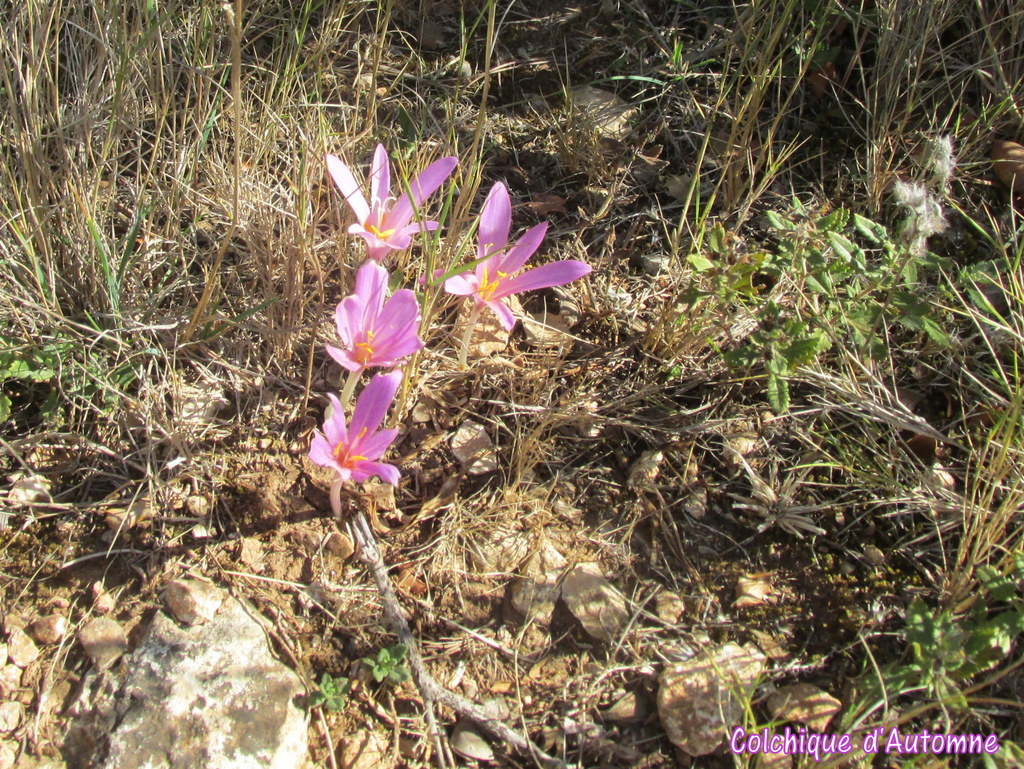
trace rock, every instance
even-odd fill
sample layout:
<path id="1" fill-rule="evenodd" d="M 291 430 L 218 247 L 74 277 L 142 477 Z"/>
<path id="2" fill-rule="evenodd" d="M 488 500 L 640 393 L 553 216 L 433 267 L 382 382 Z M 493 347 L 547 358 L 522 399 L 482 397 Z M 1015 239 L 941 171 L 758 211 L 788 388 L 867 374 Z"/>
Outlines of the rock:
<path id="1" fill-rule="evenodd" d="M 27 632 L 37 643 L 46 644 L 53 644 L 58 643 L 64 638 L 69 624 L 65 616 L 53 614 L 37 619 L 28 626 Z"/>
<path id="2" fill-rule="evenodd" d="M 573 340 L 569 332 L 569 325 L 562 315 L 555 313 L 545 313 L 532 313 L 522 318 L 527 341 L 534 346 L 545 348 L 555 348 L 572 345 Z"/>
<path id="3" fill-rule="evenodd" d="M 25 668 L 37 659 L 39 655 L 39 651 L 34 641 L 20 628 L 12 627 L 8 634 L 7 645 L 7 656 L 14 665 L 20 668 Z"/>
<path id="4" fill-rule="evenodd" d="M 655 611 L 660 620 L 668 624 L 677 624 L 682 617 L 685 611 L 685 603 L 681 597 L 676 593 L 669 591 L 662 591 L 655 597 Z"/>
<path id="5" fill-rule="evenodd" d="M 630 614 L 625 598 L 602 574 L 599 565 L 592 563 L 585 563 L 577 566 L 568 573 L 563 581 L 561 595 L 571 613 L 578 620 L 589 635 L 600 641 L 611 643 L 618 641 L 629 620 Z"/>
<path id="6" fill-rule="evenodd" d="M 660 720 L 671 742 L 691 756 L 707 755 L 717 749 L 727 735 L 728 729 L 742 720 L 744 705 L 742 700 L 748 696 L 765 667 L 765 656 L 754 647 L 728 643 L 716 649 L 707 650 L 689 660 L 667 666 L 660 675 L 657 702 Z"/>
<path id="7" fill-rule="evenodd" d="M 120 658 L 127 648 L 127 638 L 121 626 L 114 620 L 103 617 L 98 617 L 90 620 L 78 632 L 78 638 L 86 654 L 96 667 L 101 670 L 107 669 Z"/>
<path id="8" fill-rule="evenodd" d="M 186 500 L 186 505 L 190 514 L 198 518 L 204 518 L 208 516 L 213 508 L 211 502 L 206 496 L 200 495 L 190 495 Z"/>
<path id="9" fill-rule="evenodd" d="M 11 769 L 15 766 L 16 756 L 16 744 L 6 741 L 0 741 L 0 769 Z"/>
<path id="10" fill-rule="evenodd" d="M 351 538 L 343 532 L 335 531 L 328 536 L 324 545 L 326 550 L 337 557 L 342 560 L 346 560 L 352 556 L 355 552 L 355 546 Z"/>
<path id="11" fill-rule="evenodd" d="M 223 590 L 203 581 L 195 580 L 174 580 L 167 585 L 165 596 L 166 606 L 179 621 L 187 625 L 201 624 L 212 619 L 224 601 L 226 594 Z"/>
<path id="12" fill-rule="evenodd" d="M 99 767 L 106 769 L 175 769 L 179 767 L 203 767 L 207 769 L 241 769 L 245 767 L 292 769 L 301 766 L 306 758 L 306 718 L 293 701 L 304 690 L 297 676 L 273 658 L 264 630 L 237 600 L 228 597 L 219 611 L 205 623 L 183 628 L 163 612 L 156 615 L 139 646 L 121 668 L 129 672 L 117 693 L 117 710 L 121 717 L 109 739 L 109 748 Z"/>
<path id="13" fill-rule="evenodd" d="M 463 757 L 478 761 L 490 762 L 494 760 L 494 751 L 486 740 L 471 721 L 462 720 L 455 727 L 450 740 L 451 749 Z"/>
<path id="14" fill-rule="evenodd" d="M 570 93 L 571 104 L 576 113 L 587 121 L 598 135 L 610 139 L 623 140 L 630 132 L 630 121 L 636 112 L 635 108 L 631 107 L 621 98 L 613 93 L 587 85 L 581 85 L 572 89 Z"/>
<path id="15" fill-rule="evenodd" d="M 1002 140 L 994 142 L 990 155 L 995 173 L 1002 184 L 1014 194 L 1024 194 L 1024 146 L 1015 142 Z"/>
<path id="16" fill-rule="evenodd" d="M 91 587 L 92 607 L 97 614 L 106 614 L 113 610 L 115 603 L 113 596 L 105 590 L 102 582 L 96 581 Z"/>
<path id="17" fill-rule="evenodd" d="M 44 477 L 32 474 L 33 475 L 20 475 L 13 482 L 8 493 L 8 504 L 12 507 L 16 508 L 51 502 L 50 482 Z"/>
<path id="18" fill-rule="evenodd" d="M 262 544 L 256 539 L 249 537 L 244 537 L 237 542 L 236 549 L 236 557 L 243 565 L 251 567 L 255 565 L 262 557 Z"/>
<path id="19" fill-rule="evenodd" d="M 388 740 L 376 732 L 368 731 L 363 731 L 346 740 L 339 756 L 339 766 L 343 769 L 387 769 L 394 766 L 395 762 L 392 756 Z"/>
<path id="20" fill-rule="evenodd" d="M 0 696 L 6 697 L 10 697 L 14 691 L 21 686 L 22 670 L 14 664 L 0 665 Z"/>
<path id="21" fill-rule="evenodd" d="M 701 520 L 706 517 L 708 509 L 708 493 L 705 487 L 697 487 L 688 494 L 682 505 L 684 512 L 697 520 Z"/>
<path id="22" fill-rule="evenodd" d="M 497 469 L 497 456 L 493 444 L 484 427 L 478 423 L 471 420 L 465 420 L 451 439 L 452 450 L 456 458 L 467 472 L 471 475 L 479 475 L 488 473 Z"/>
<path id="23" fill-rule="evenodd" d="M 660 471 L 660 467 L 665 458 L 662 450 L 649 450 L 642 453 L 636 461 L 630 467 L 627 479 L 627 486 L 632 489 L 644 489 L 656 479 Z"/>
<path id="24" fill-rule="evenodd" d="M 544 541 L 539 548 L 523 565 L 523 576 L 513 583 L 511 591 L 511 603 L 514 609 L 529 621 L 535 620 L 545 625 L 549 623 L 560 592 L 559 579 L 567 561 L 550 542 Z"/>
<path id="25" fill-rule="evenodd" d="M 761 605 L 767 603 L 774 594 L 774 590 L 770 582 L 762 575 L 745 575 L 738 578 L 735 590 L 736 598 L 734 606 L 738 608 Z"/>
<path id="26" fill-rule="evenodd" d="M 780 721 L 796 721 L 804 724 L 814 731 L 821 733 L 825 732 L 832 718 L 842 708 L 842 703 L 817 686 L 804 683 L 799 683 L 779 689 L 769 697 L 767 705 L 774 718 Z"/>
<path id="27" fill-rule="evenodd" d="M 601 712 L 602 717 L 607 720 L 623 723 L 639 723 L 645 721 L 649 713 L 644 703 L 634 692 L 627 692 L 620 697 L 609 707 Z"/>
<path id="28" fill-rule="evenodd" d="M 469 548 L 469 554 L 474 564 L 480 572 L 507 574 L 513 570 L 526 559 L 530 552 L 531 535 L 512 526 L 500 525 L 481 530 L 482 541 L 474 541 Z"/>
<path id="29" fill-rule="evenodd" d="M 7 701 L 0 704 L 0 733 L 5 734 L 10 734 L 20 725 L 23 715 L 23 707 L 21 703 L 16 701 Z"/>

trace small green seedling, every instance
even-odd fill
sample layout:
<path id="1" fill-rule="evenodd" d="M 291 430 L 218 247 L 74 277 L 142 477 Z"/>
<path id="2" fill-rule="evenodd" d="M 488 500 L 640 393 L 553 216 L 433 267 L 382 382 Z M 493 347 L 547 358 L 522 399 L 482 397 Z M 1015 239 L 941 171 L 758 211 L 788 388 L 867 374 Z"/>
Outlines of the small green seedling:
<path id="1" fill-rule="evenodd" d="M 318 685 L 318 691 L 314 692 L 310 697 L 309 703 L 311 707 L 322 706 L 332 712 L 341 711 L 352 687 L 352 682 L 349 678 L 339 677 L 335 678 L 325 672 L 322 676 Z"/>
<path id="2" fill-rule="evenodd" d="M 369 666 L 374 679 L 378 682 L 389 681 L 394 684 L 402 683 L 410 679 L 411 675 L 407 667 L 403 664 L 408 654 L 408 648 L 403 644 L 397 644 L 380 650 L 375 657 L 367 657 L 362 660 Z"/>

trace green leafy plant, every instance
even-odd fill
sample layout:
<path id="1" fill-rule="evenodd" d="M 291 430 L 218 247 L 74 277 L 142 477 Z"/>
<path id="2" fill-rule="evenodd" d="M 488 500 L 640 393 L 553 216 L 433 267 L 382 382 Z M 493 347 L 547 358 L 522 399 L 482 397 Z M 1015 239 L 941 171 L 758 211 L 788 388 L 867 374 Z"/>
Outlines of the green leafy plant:
<path id="1" fill-rule="evenodd" d="M 25 391 L 41 385 L 53 385 L 57 382 L 62 350 L 56 345 L 20 348 L 0 336 L 0 423 L 6 422 L 11 416 L 12 401 L 9 393 L 19 389 Z M 57 414 L 59 403 L 58 390 L 53 386 L 43 389 L 40 411 L 46 421 Z"/>
<path id="2" fill-rule="evenodd" d="M 341 677 L 336 678 L 325 672 L 322 675 L 316 692 L 312 693 L 309 700 L 310 707 L 317 707 L 322 706 L 328 710 L 335 712 L 342 709 L 352 688 L 352 680 Z"/>
<path id="3" fill-rule="evenodd" d="M 408 680 L 412 675 L 404 663 L 408 655 L 408 650 L 405 645 L 400 643 L 379 650 L 375 656 L 363 658 L 363 662 L 369 666 L 371 674 L 378 683 L 386 680 L 394 684 L 398 684 Z"/>
<path id="4" fill-rule="evenodd" d="M 931 699 L 955 710 L 967 710 L 968 703 L 962 689 L 971 678 L 1008 658 L 1019 636 L 1024 633 L 1024 555 L 1018 555 L 1009 574 L 987 566 L 979 567 L 977 574 L 980 584 L 977 596 L 969 610 L 961 616 L 950 610 L 931 607 L 921 597 L 915 597 L 907 608 L 906 633 L 910 657 L 909 661 L 882 667 L 880 680 L 890 692 L 922 691 Z"/>
<path id="5" fill-rule="evenodd" d="M 778 413 L 789 409 L 788 379 L 796 370 L 814 362 L 837 343 L 868 357 L 884 356 L 889 348 L 882 327 L 893 324 L 924 335 L 933 344 L 947 346 L 949 339 L 934 317 L 934 305 L 919 296 L 921 275 L 946 264 L 934 254 L 917 255 L 891 235 L 883 225 L 842 208 L 815 214 L 794 198 L 791 213 L 784 215 L 770 210 L 765 216 L 773 241 L 767 248 L 739 256 L 731 253 L 728 234 L 719 224 L 709 230 L 705 241 L 710 255 L 694 254 L 687 259 L 700 276 L 701 288 L 685 292 L 682 300 L 691 304 L 712 297 L 745 313 L 753 328 L 736 348 L 722 353 L 727 364 L 747 372 L 762 366 L 766 372 L 768 401 Z"/>

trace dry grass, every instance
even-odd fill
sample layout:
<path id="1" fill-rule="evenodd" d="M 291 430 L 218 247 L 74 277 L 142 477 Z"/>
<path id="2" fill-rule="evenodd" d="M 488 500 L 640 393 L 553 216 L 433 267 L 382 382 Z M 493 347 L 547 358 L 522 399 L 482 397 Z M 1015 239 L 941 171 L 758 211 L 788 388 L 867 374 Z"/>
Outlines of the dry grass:
<path id="1" fill-rule="evenodd" d="M 413 360 L 396 414 L 403 478 L 385 552 L 440 680 L 448 673 L 507 694 L 534 738 L 584 766 L 673 765 L 673 751 L 655 717 L 629 724 L 603 719 L 599 712 L 628 691 L 651 707 L 657 669 L 695 644 L 742 639 L 782 649 L 748 708 L 749 725 L 770 723 L 762 697 L 775 685 L 810 681 L 844 698 L 844 724 L 907 717 L 934 726 L 931 700 L 893 680 L 885 715 L 864 696 L 866 679 L 907 658 L 903 618 L 912 595 L 962 614 L 978 591 L 981 565 L 1009 573 L 1022 553 L 1022 215 L 991 179 L 986 155 L 992 138 L 1024 140 L 1024 53 L 1019 50 L 1024 14 L 1012 4 L 880 2 L 853 7 L 771 0 L 702 9 L 683 3 L 607 3 L 549 13 L 542 4 L 305 2 L 140 2 L 109 0 L 85 7 L 62 1 L 13 9 L 0 52 L 0 384 L 11 413 L 3 418 L 0 467 L 10 478 L 0 556 L 2 603 L 29 619 L 61 600 L 76 623 L 88 610 L 93 581 L 124 592 L 124 616 L 154 604 L 163 580 L 192 568 L 244 590 L 266 611 L 306 680 L 354 671 L 354 660 L 390 642 L 375 622 L 367 575 L 306 545 L 327 530 L 327 478 L 303 458 L 327 393 L 341 381 L 325 350 L 333 307 L 350 289 L 363 246 L 345 234 L 350 215 L 326 176 L 322 156 L 332 151 L 363 170 L 377 141 L 388 147 L 401 179 L 448 153 L 460 156 L 459 171 L 430 205 L 447 229 L 390 262 L 404 285 L 471 259 L 480 202 L 493 181 L 504 180 L 515 201 L 514 234 L 546 217 L 551 227 L 538 260 L 585 259 L 596 268 L 584 284 L 527 298 L 528 312 L 578 306 L 570 336 L 548 347 L 516 331 L 506 349 L 460 373 L 455 364 L 457 303 L 434 286 L 421 289 L 428 349 Z M 905 217 L 889 195 L 895 179 L 929 182 L 950 223 L 928 246 L 950 260 L 918 280 L 951 342 L 946 348 L 899 324 L 876 324 L 885 354 L 867 355 L 842 322 L 829 329 L 831 349 L 791 376 L 790 411 L 772 414 L 765 398 L 766 365 L 728 366 L 723 356 L 771 322 L 815 318 L 821 302 L 800 273 L 769 281 L 758 260 L 778 246 L 763 214 L 790 215 L 793 196 L 815 213 L 847 206 L 897 231 Z M 594 561 L 630 600 L 632 622 L 612 645 L 593 642 L 560 605 L 549 627 L 521 621 L 506 594 L 542 541 L 553 543 L 571 565 Z M 955 723 L 1021 741 L 1012 705 L 1021 681 L 1014 670 L 955 682 L 969 696 Z M 572 102 L 571 88 L 587 84 L 616 93 L 636 110 L 626 133 L 603 135 Z M 449 437 L 467 417 L 484 425 L 498 449 L 498 471 L 467 476 L 450 453 Z M 369 690 L 323 722 L 332 736 L 386 721 L 386 692 Z M 958 161 L 950 183 L 930 181 L 920 152 L 938 136 L 951 137 Z M 735 607 L 737 578 L 765 573 L 775 589 L 763 606 Z M 24 687 L 31 708 L 55 681 L 79 676 L 74 645 L 61 652 L 54 677 Z M 127 508 L 148 498 L 151 521 L 110 529 L 98 513 Z M 46 717 L 32 749 L 45 756 L 59 753 L 61 720 Z M 430 763 L 420 723 L 407 721 L 408 766 Z M 270 555 L 260 568 L 238 560 L 235 539 L 257 539 Z M 653 609 L 661 593 L 677 593 L 686 613 L 672 622 Z M 48 493 L 15 508 L 23 475 L 40 477 Z M 328 765 L 326 739 L 317 735 L 312 760 Z M 605 730 L 573 734 L 565 718 Z M 715 276 L 732 276 L 731 293 L 715 290 Z"/>

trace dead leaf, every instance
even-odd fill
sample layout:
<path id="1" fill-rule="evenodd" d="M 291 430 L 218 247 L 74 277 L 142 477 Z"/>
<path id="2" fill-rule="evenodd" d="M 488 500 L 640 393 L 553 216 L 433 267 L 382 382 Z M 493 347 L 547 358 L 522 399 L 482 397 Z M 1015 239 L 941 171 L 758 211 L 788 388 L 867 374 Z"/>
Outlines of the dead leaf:
<path id="1" fill-rule="evenodd" d="M 566 205 L 566 199 L 551 193 L 538 193 L 524 206 L 539 216 L 546 216 L 554 213 L 567 214 Z"/>
<path id="2" fill-rule="evenodd" d="M 629 124 L 636 110 L 628 105 L 622 98 L 613 93 L 587 85 L 582 85 L 572 89 L 570 96 L 573 109 L 588 121 L 599 136 L 617 140 L 625 138 L 630 130 Z"/>

